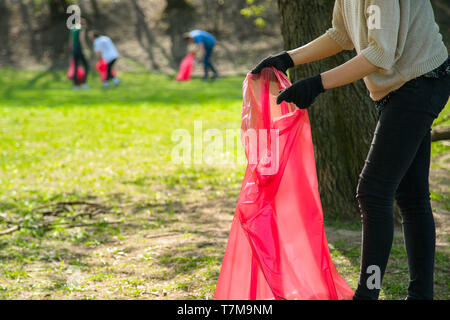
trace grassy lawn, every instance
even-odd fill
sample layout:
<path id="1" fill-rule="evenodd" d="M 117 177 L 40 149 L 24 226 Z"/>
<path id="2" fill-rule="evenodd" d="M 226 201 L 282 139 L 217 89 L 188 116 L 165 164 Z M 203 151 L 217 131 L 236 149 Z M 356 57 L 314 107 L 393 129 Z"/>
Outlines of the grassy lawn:
<path id="1" fill-rule="evenodd" d="M 195 79 L 189 83 L 176 83 L 169 77 L 144 73 L 129 73 L 121 75 L 122 85 L 115 89 L 103 90 L 98 79 L 93 77 L 90 82 L 92 89 L 87 91 L 73 91 L 61 72 L 22 72 L 4 68 L 0 73 L 0 231 L 12 226 L 4 221 L 20 222 L 21 230 L 0 237 L 0 299 L 210 299 L 213 295 L 245 167 L 243 161 L 219 165 L 177 164 L 171 161 L 173 148 L 178 142 L 173 135 L 175 129 L 184 129 L 192 135 L 196 121 L 201 121 L 203 131 L 211 128 L 238 131 L 240 118 L 242 77 L 231 77 L 208 83 Z M 330 225 L 328 231 L 333 258 L 339 270 L 354 289 L 359 269 L 360 233 L 353 227 Z M 401 234 L 397 234 L 382 294 L 383 299 L 402 299 L 406 296 L 407 267 Z M 437 253 L 436 298 L 450 299 L 448 251 L 444 248 Z M 434 164 L 441 170 L 447 169 L 449 146 L 442 142 L 433 144 L 433 154 L 441 160 Z M 227 153 L 219 150 L 213 154 L 220 159 L 242 157 L 242 150 L 238 147 Z M 446 187 L 433 194 L 434 199 L 445 207 L 448 196 Z M 448 107 L 439 120 L 441 124 L 450 122 Z M 68 224 L 78 225 L 68 228 Z"/>

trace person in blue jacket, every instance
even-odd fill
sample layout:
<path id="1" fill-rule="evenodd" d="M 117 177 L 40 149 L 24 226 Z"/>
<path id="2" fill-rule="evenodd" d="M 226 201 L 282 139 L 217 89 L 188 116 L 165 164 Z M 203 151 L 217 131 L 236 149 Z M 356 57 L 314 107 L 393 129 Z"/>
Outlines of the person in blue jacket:
<path id="1" fill-rule="evenodd" d="M 201 30 L 194 30 L 184 34 L 184 39 L 190 44 L 194 43 L 202 49 L 204 50 L 203 62 L 204 64 L 204 80 L 208 80 L 208 72 L 210 68 L 213 73 L 213 79 L 218 77 L 217 71 L 211 62 L 211 57 L 216 41 L 215 37 L 209 33 L 205 31 Z"/>

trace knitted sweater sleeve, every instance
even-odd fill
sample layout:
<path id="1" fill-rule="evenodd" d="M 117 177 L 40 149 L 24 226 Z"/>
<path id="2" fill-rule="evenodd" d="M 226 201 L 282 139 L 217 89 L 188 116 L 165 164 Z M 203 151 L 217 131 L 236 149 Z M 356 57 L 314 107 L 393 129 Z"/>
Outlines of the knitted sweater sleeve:
<path id="1" fill-rule="evenodd" d="M 366 19 L 368 34 L 368 46 L 360 52 L 371 62 L 371 63 L 380 68 L 388 70 L 392 68 L 395 63 L 399 29 L 400 23 L 400 5 L 398 0 L 368 0 L 366 3 Z"/>
<path id="2" fill-rule="evenodd" d="M 352 41 L 348 34 L 343 17 L 343 13 L 340 0 L 336 0 L 334 5 L 332 23 L 332 27 L 325 32 L 340 46 L 346 50 L 353 50 L 354 46 Z"/>

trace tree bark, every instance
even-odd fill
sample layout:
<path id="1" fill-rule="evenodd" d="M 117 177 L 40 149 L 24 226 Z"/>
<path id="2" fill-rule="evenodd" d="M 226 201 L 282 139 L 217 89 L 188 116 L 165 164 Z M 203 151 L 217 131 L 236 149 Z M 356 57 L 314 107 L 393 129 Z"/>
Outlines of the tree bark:
<path id="1" fill-rule="evenodd" d="M 443 40 L 448 49 L 450 49 L 450 19 L 448 18 L 450 14 L 450 6 L 448 0 L 432 0 L 431 2 L 433 6 L 436 21 L 440 28 L 440 32 L 443 36 Z"/>
<path id="2" fill-rule="evenodd" d="M 97 0 L 91 0 L 91 4 L 93 9 L 94 15 L 95 17 L 99 17 L 100 15 L 99 4 L 98 6 Z"/>
<path id="3" fill-rule="evenodd" d="M 350 85 L 330 90 L 320 96 L 312 107 L 308 110 L 311 124 L 320 194 L 325 216 L 337 219 L 352 219 L 359 218 L 359 211 L 355 195 L 358 178 L 368 151 L 377 119 L 376 110 L 368 95 L 363 82 L 359 81 Z M 307 43 L 324 33 L 331 25 L 334 1 L 324 0 L 311 1 L 307 0 L 278 0 L 281 19 L 281 28 L 286 49 L 292 49 Z M 290 77 L 292 82 L 300 78 L 314 75 L 339 65 L 350 59 L 356 53 L 347 51 L 324 60 L 297 67 L 290 72 Z"/>
<path id="4" fill-rule="evenodd" d="M 66 11 L 68 6 L 68 2 L 65 0 L 48 0 L 48 3 L 50 15 L 50 20 L 53 21 L 58 21 L 65 20 L 66 18 Z"/>
<path id="5" fill-rule="evenodd" d="M 10 32 L 11 34 L 10 19 L 11 13 L 9 7 L 4 1 L 0 1 L 0 43 L 2 44 L 0 47 L 0 63 L 4 62 L 4 64 L 9 66 L 13 64 L 13 58 L 12 60 L 13 53 L 11 49 L 11 45 Z"/>
<path id="6" fill-rule="evenodd" d="M 188 2 L 184 0 L 168 0 L 167 5 L 164 11 L 164 16 L 165 20 L 168 24 L 167 32 L 170 37 L 172 46 L 171 51 L 173 59 L 172 66 L 176 69 L 186 53 L 186 45 L 183 38 L 183 34 L 190 31 L 190 28 L 195 20 L 195 8 Z M 183 24 L 179 22 L 183 20 Z"/>

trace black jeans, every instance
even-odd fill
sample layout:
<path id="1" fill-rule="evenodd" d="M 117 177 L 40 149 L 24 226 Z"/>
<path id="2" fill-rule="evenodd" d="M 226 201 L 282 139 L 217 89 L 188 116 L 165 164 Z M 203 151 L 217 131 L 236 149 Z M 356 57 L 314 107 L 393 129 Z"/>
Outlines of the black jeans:
<path id="1" fill-rule="evenodd" d="M 393 216 L 393 204 L 395 199 L 401 211 L 405 245 L 407 253 L 410 277 L 407 299 L 432 299 L 435 244 L 435 226 L 430 202 L 429 185 L 429 173 L 431 140 L 430 133 L 432 123 L 448 101 L 450 89 L 450 74 L 439 79 L 422 77 L 411 80 L 394 92 L 379 114 L 379 119 L 365 165 L 360 175 L 357 191 L 357 197 L 362 215 L 363 229 L 361 271 L 358 286 L 353 299 L 378 299 L 379 288 L 374 281 L 374 266 L 379 268 L 380 284 L 384 274 L 392 245 L 394 229 Z"/>
<path id="2" fill-rule="evenodd" d="M 85 71 L 85 77 L 86 81 L 87 81 L 89 70 L 89 65 L 83 54 L 81 47 L 76 47 L 73 49 L 73 53 L 74 65 L 75 69 L 73 81 L 74 81 L 74 85 L 77 85 L 77 80 L 76 78 L 78 67 L 81 61 L 82 65 L 83 64 Z"/>
<path id="3" fill-rule="evenodd" d="M 203 58 L 204 68 L 204 79 L 207 79 L 208 77 L 208 72 L 210 68 L 216 77 L 217 73 L 217 72 L 215 68 L 212 64 L 211 61 L 211 57 L 213 50 L 214 46 L 210 46 L 212 47 L 205 47 L 205 54 Z"/>
<path id="4" fill-rule="evenodd" d="M 107 77 L 106 81 L 107 81 L 114 78 L 113 73 L 112 75 L 112 70 L 113 66 L 115 63 L 117 59 L 115 59 L 113 60 L 107 64 Z"/>

